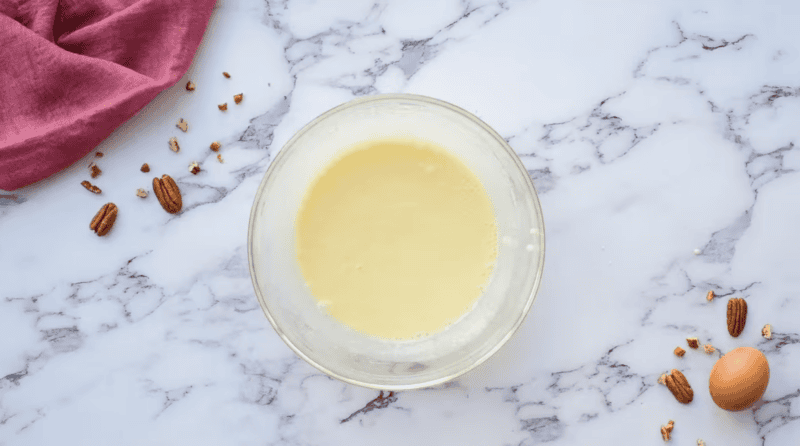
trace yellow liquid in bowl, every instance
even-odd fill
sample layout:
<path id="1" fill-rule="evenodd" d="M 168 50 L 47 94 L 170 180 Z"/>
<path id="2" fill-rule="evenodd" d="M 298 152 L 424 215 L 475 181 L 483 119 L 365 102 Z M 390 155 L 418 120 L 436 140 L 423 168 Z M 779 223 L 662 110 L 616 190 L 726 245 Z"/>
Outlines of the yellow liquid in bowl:
<path id="1" fill-rule="evenodd" d="M 497 254 L 497 228 L 491 200 L 475 174 L 456 157 L 437 145 L 419 140 L 393 139 L 365 142 L 350 149 L 329 164 L 307 190 L 295 223 L 295 244 L 299 266 L 312 294 L 333 318 L 362 333 L 384 338 L 407 339 L 441 330 L 467 312 L 480 296 L 492 272 Z"/>

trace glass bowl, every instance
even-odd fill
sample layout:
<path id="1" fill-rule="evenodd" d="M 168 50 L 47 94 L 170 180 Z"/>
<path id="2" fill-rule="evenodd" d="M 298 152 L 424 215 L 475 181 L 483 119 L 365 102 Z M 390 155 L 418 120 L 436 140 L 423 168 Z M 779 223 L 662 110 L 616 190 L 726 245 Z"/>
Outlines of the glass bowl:
<path id="1" fill-rule="evenodd" d="M 428 97 L 408 94 L 375 95 L 353 100 L 321 115 L 301 129 L 283 148 L 270 165 L 256 194 L 250 217 L 248 236 L 249 267 L 256 294 L 265 314 L 277 333 L 296 354 L 324 373 L 348 383 L 377 389 L 400 390 L 432 386 L 452 379 L 479 365 L 497 351 L 513 334 L 521 324 L 532 305 L 541 281 L 544 257 L 544 231 L 541 207 L 531 179 L 520 160 L 502 137 L 472 114 L 451 104 Z M 355 144 L 366 140 L 395 137 L 429 140 L 448 150 L 462 160 L 480 179 L 494 206 L 498 232 L 498 255 L 491 278 L 483 293 L 469 312 L 443 330 L 421 338 L 405 340 L 382 339 L 357 332 L 330 317 L 317 303 L 306 286 L 295 255 L 294 232 L 295 219 L 309 184 L 334 157 Z"/>

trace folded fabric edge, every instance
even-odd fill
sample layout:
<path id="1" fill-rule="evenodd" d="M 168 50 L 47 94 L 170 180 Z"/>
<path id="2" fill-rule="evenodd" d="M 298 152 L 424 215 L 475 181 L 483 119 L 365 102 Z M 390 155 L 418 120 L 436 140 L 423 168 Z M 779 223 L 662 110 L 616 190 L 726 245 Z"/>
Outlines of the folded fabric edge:
<path id="1" fill-rule="evenodd" d="M 3 159 L 3 175 L 0 175 L 0 190 L 12 191 L 34 184 L 68 167 L 92 151 L 116 129 L 134 116 L 162 92 L 175 85 L 186 73 L 202 40 L 215 5 L 217 1 L 209 1 L 201 17 L 203 26 L 192 29 L 182 43 L 191 56 L 176 61 L 172 75 L 166 81 L 153 85 L 144 86 L 142 91 L 137 91 L 136 95 L 130 94 L 113 105 L 110 110 L 103 113 L 102 117 L 116 114 L 125 116 L 110 125 L 107 131 L 81 135 L 73 135 L 65 138 L 63 134 L 64 125 L 54 126 L 33 137 L 10 141 L 0 147 L 0 155 Z M 76 117 L 76 122 L 82 120 L 88 125 L 92 125 L 91 121 L 100 119 L 101 115 L 87 115 Z M 67 152 L 61 150 L 64 144 L 73 144 L 84 147 L 82 151 Z M 94 122 L 95 128 L 102 128 L 105 122 Z"/>

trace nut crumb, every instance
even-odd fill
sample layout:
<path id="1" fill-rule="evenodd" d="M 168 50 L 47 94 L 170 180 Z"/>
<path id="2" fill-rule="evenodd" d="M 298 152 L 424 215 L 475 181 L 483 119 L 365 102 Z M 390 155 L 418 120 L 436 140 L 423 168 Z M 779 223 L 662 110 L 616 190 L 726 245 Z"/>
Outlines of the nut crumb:
<path id="1" fill-rule="evenodd" d="M 658 380 L 658 383 L 662 385 L 666 385 L 666 379 L 667 375 L 665 372 L 663 375 L 662 373 Z"/>
<path id="2" fill-rule="evenodd" d="M 221 147 L 220 143 L 215 141 L 210 144 L 210 149 L 215 152 L 219 151 L 220 147 Z"/>
<path id="3" fill-rule="evenodd" d="M 228 72 L 224 72 L 222 73 L 224 77 L 229 78 L 231 77 L 229 73 Z"/>
<path id="4" fill-rule="evenodd" d="M 195 89 L 195 85 L 192 81 L 188 81 L 185 88 L 186 88 L 187 91 L 194 91 Z"/>
<path id="5" fill-rule="evenodd" d="M 200 167 L 198 163 L 193 161 L 189 166 L 189 170 L 192 174 L 196 175 L 197 174 L 201 171 Z"/>
<path id="6" fill-rule="evenodd" d="M 99 194 L 102 192 L 100 188 L 96 186 L 91 184 L 89 181 L 83 181 L 82 180 L 81 185 L 91 192 L 95 194 Z"/>
<path id="7" fill-rule="evenodd" d="M 238 94 L 234 95 L 234 100 L 236 104 L 239 104 L 243 99 L 243 93 Z"/>
<path id="8" fill-rule="evenodd" d="M 139 188 L 138 190 L 137 188 L 136 194 L 138 197 L 145 198 L 148 196 L 148 192 L 144 189 L 143 188 Z"/>
<path id="9" fill-rule="evenodd" d="M 683 357 L 685 355 L 686 351 L 680 347 L 679 346 L 675 348 L 674 353 L 675 355 L 679 357 Z"/>
<path id="10" fill-rule="evenodd" d="M 218 105 L 219 110 L 224 111 L 228 110 L 227 109 L 227 103 L 223 103 Z"/>
<path id="11" fill-rule="evenodd" d="M 145 163 L 141 166 L 140 171 L 146 173 L 150 171 L 150 168 L 148 164 L 146 163 Z"/>
<path id="12" fill-rule="evenodd" d="M 713 290 L 709 290 L 706 296 L 707 301 L 709 301 L 709 302 L 713 300 L 715 296 L 715 294 Z"/>
<path id="13" fill-rule="evenodd" d="M 705 353 L 710 354 L 714 353 L 717 350 L 710 344 L 705 344 L 703 348 L 704 348 Z"/>
<path id="14" fill-rule="evenodd" d="M 187 132 L 188 130 L 188 122 L 186 121 L 182 118 L 181 117 L 176 125 L 176 127 L 180 129 L 184 132 Z"/>
<path id="15" fill-rule="evenodd" d="M 674 421 L 670 420 L 667 425 L 663 426 L 661 426 L 661 431 L 662 437 L 665 442 L 670 440 L 670 436 L 672 431 L 674 427 Z"/>
<path id="16" fill-rule="evenodd" d="M 95 153 L 95 157 L 103 157 L 104 155 L 103 153 L 98 151 L 98 152 Z"/>
<path id="17" fill-rule="evenodd" d="M 177 138 L 173 137 L 171 137 L 169 141 L 169 146 L 172 151 L 176 153 L 180 152 L 180 147 L 178 143 Z"/>
<path id="18" fill-rule="evenodd" d="M 690 337 L 686 339 L 689 347 L 695 349 L 696 349 L 699 347 L 699 343 L 698 338 L 694 337 Z"/>
<path id="19" fill-rule="evenodd" d="M 89 167 L 90 171 L 90 174 L 92 178 L 97 178 L 102 172 L 100 168 L 93 162 L 92 162 Z"/>
<path id="20" fill-rule="evenodd" d="M 221 155 L 220 153 L 219 155 L 218 153 L 217 158 L 220 163 L 224 163 L 224 160 L 222 156 Z"/>
<path id="21" fill-rule="evenodd" d="M 701 439 L 698 439 L 697 442 L 697 446 L 705 446 L 705 442 Z"/>
<path id="22" fill-rule="evenodd" d="M 762 336 L 767 339 L 772 339 L 772 328 L 770 324 L 766 324 L 762 329 Z"/>

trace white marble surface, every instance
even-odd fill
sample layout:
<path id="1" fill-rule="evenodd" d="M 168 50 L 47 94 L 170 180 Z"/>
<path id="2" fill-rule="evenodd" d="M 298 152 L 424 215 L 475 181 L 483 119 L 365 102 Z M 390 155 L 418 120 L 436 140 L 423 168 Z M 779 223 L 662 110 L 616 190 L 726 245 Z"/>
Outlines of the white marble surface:
<path id="1" fill-rule="evenodd" d="M 675 419 L 672 444 L 692 445 L 701 437 L 708 446 L 791 445 L 800 437 L 800 249 L 800 132 L 800 3 L 789 0 L 761 2 L 511 1 L 302 1 L 221 0 L 188 76 L 198 87 L 190 94 L 177 84 L 99 146 L 102 196 L 92 195 L 81 187 L 91 156 L 41 184 L 0 196 L 0 445 L 178 444 L 197 445 L 400 445 L 663 444 L 658 427 Z M 547 252 L 543 285 L 530 315 L 514 338 L 483 366 L 440 388 L 389 394 L 346 385 L 320 374 L 293 354 L 274 333 L 256 301 L 246 266 L 246 225 L 254 193 L 271 159 L 294 132 L 316 115 L 355 96 L 390 92 L 424 93 L 463 106 L 493 126 L 521 155 L 539 190 L 547 227 Z M 671 353 L 692 334 L 724 351 L 747 345 L 762 349 L 772 365 L 772 379 L 762 402 L 740 414 L 718 410 L 707 393 L 708 374 L 717 356 L 691 350 L 681 359 Z M 164 172 L 174 176 L 184 192 L 184 211 L 175 217 L 163 212 L 152 195 L 141 201 L 133 192 Z M 682 369 L 696 390 L 693 403 L 681 406 L 656 379 L 672 367 Z M 725 331 L 725 301 L 744 296 L 750 308 L 745 332 L 735 340 Z M 92 215 L 108 200 L 121 208 L 116 225 L 108 237 L 98 238 L 87 227 Z M 219 164 L 207 146 L 219 139 L 225 164 Z M 168 151 L 167 138 L 179 136 L 182 152 Z M 769 342 L 759 335 L 766 322 L 777 332 Z M 181 116 L 191 125 L 184 135 L 173 126 Z M 204 170 L 193 177 L 186 166 L 195 159 Z M 709 288 L 723 296 L 710 304 L 703 298 Z M 231 95 L 244 91 L 245 102 L 234 106 Z M 148 175 L 138 171 L 143 161 L 154 169 Z M 215 105 L 226 100 L 230 110 L 221 113 Z"/>

